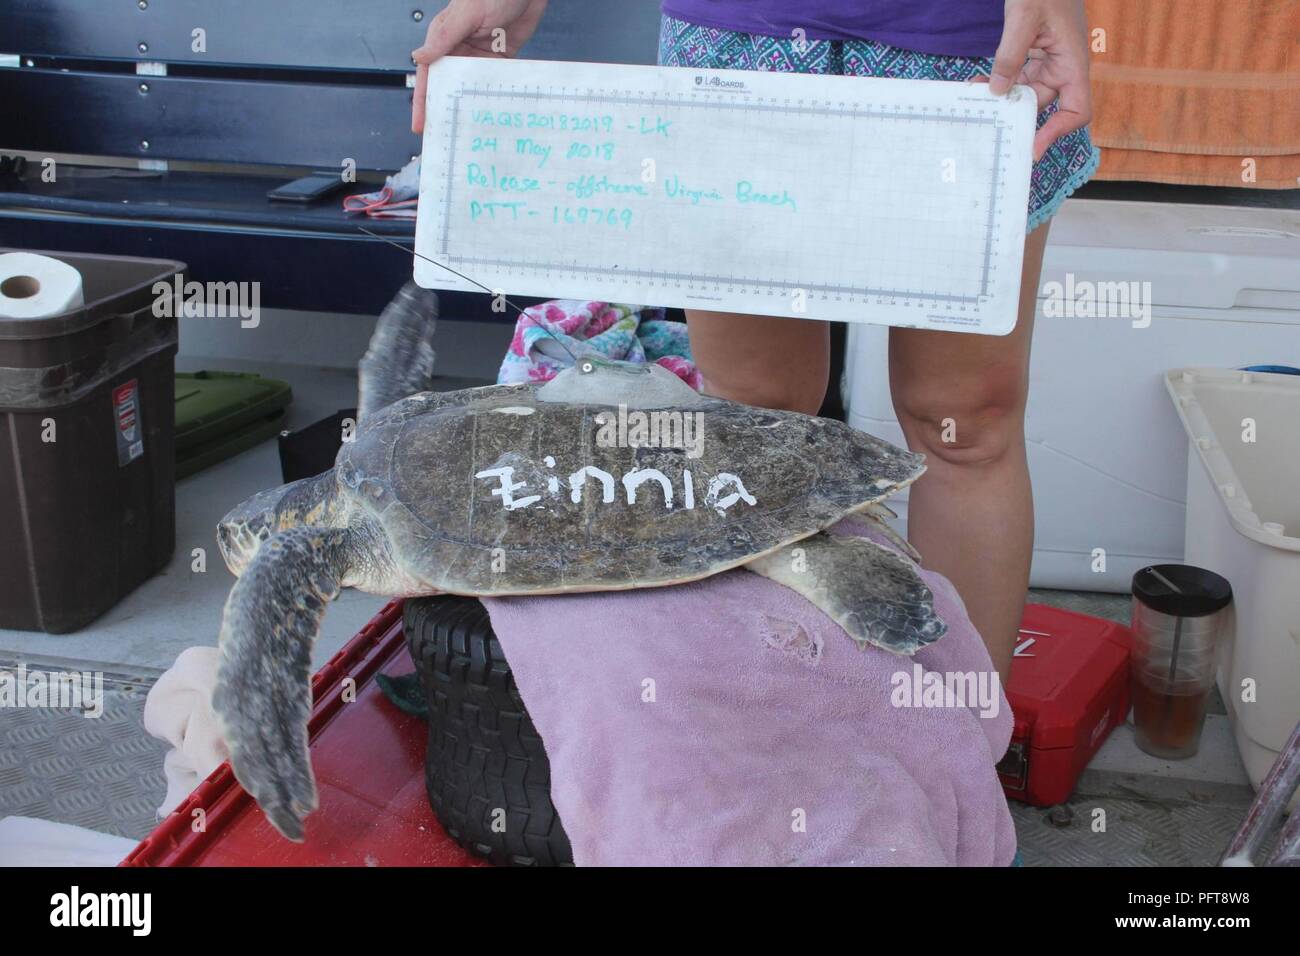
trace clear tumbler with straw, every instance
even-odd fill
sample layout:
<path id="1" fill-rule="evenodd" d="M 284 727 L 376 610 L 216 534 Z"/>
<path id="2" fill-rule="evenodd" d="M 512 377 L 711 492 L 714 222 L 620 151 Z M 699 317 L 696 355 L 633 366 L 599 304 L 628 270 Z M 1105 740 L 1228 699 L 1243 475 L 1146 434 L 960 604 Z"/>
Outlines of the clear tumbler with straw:
<path id="1" fill-rule="evenodd" d="M 1217 644 L 1232 594 L 1229 582 L 1214 572 L 1190 566 L 1169 564 L 1146 567 L 1133 577 L 1131 692 L 1137 746 L 1147 753 L 1166 759 L 1184 759 L 1197 753 L 1206 712 L 1206 706 L 1215 678 Z"/>

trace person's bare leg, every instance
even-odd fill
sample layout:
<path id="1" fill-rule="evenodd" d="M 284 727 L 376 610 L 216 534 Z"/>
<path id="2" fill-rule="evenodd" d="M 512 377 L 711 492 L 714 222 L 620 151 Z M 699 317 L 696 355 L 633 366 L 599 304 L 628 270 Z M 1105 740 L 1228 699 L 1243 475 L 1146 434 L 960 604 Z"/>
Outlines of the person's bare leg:
<path id="1" fill-rule="evenodd" d="M 1027 237 L 1017 325 L 1011 334 L 1001 337 L 891 328 L 889 351 L 891 389 L 895 410 L 911 450 L 926 453 L 928 470 L 909 490 L 908 538 L 922 556 L 924 566 L 946 575 L 955 585 L 1005 685 L 1025 602 L 1033 543 L 1033 504 L 1024 443 L 1023 419 L 1028 389 L 1028 367 L 1036 297 L 1048 228 L 1046 223 Z"/>
<path id="2" fill-rule="evenodd" d="M 829 370 L 829 326 L 820 321 L 692 310 L 687 311 L 688 327 L 693 357 L 704 379 L 704 390 L 709 394 L 745 404 L 817 414 L 825 397 Z"/>
<path id="3" fill-rule="evenodd" d="M 889 365 L 895 409 L 910 447 L 928 454 L 928 473 L 909 490 L 908 537 L 923 556 L 924 565 L 946 575 L 956 586 L 1004 681 L 1007 677 L 1025 599 L 1033 538 L 1033 506 L 1024 447 L 1023 422 L 1034 311 L 1048 224 L 1027 237 L 1017 329 L 1003 337 L 898 329 L 891 330 Z M 749 404 L 815 413 L 824 399 L 829 365 L 829 331 L 824 322 L 688 310 L 692 349 L 709 393 Z"/>

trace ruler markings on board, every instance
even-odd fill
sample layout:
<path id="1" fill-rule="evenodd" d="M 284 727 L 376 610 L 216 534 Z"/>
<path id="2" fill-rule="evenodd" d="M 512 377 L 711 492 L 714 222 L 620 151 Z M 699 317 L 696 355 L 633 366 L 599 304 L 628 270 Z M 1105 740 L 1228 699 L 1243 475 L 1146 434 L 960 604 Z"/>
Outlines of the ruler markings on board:
<path id="1" fill-rule="evenodd" d="M 718 287 L 733 286 L 779 288 L 788 289 L 792 285 L 786 280 L 767 280 L 734 276 L 709 276 L 696 273 L 675 273 L 649 270 L 619 269 L 619 274 L 643 278 L 710 283 Z M 465 265 L 515 267 L 537 271 L 605 274 L 608 270 L 602 267 L 549 262 L 534 262 L 478 257 L 449 255 L 446 261 Z M 807 289 L 834 293 L 875 296 L 900 297 L 905 295 L 894 290 L 862 288 L 849 286 L 807 285 Z M 909 292 L 906 297 L 929 301 L 976 302 L 980 296 L 963 296 L 941 293 Z"/>
<path id="2" fill-rule="evenodd" d="M 460 97 L 454 97 L 452 105 L 452 131 L 450 139 L 448 167 L 453 170 L 455 166 L 457 136 L 459 117 Z M 449 232 L 451 216 L 444 216 L 441 241 L 443 254 L 448 255 Z M 444 209 L 451 209 L 451 197 L 453 176 L 447 174 L 444 201 Z"/>
<path id="3" fill-rule="evenodd" d="M 983 260 L 981 287 L 981 295 L 987 294 L 989 279 L 990 262 L 994 243 L 995 216 L 1000 180 L 1003 128 L 999 123 L 995 128 L 995 138 L 989 204 Z"/>
<path id="4" fill-rule="evenodd" d="M 715 110 L 720 107 L 747 111 L 789 113 L 800 115 L 852 115 L 857 117 L 933 121 L 961 124 L 997 125 L 998 121 L 994 116 L 976 116 L 946 115 L 940 111 L 932 113 L 924 111 L 879 110 L 828 106 L 824 107 L 732 100 L 705 100 L 689 94 L 680 94 L 666 101 L 674 106 L 706 108 Z M 455 93 L 455 98 L 466 96 L 549 99 L 571 102 L 604 102 L 631 105 L 647 105 L 656 101 L 625 94 L 609 94 L 597 93 L 573 94 L 562 92 L 550 93 L 542 91 L 463 87 Z"/>
<path id="5" fill-rule="evenodd" d="M 732 276 L 717 276 L 712 281 L 719 287 L 730 285 L 789 288 L 796 287 L 812 291 L 868 296 L 880 296 L 928 301 L 977 302 L 987 293 L 995 215 L 1003 126 L 993 117 L 967 117 L 883 110 L 781 106 L 739 101 L 706 102 L 684 95 L 672 105 L 719 107 L 742 111 L 772 111 L 806 115 L 844 115 L 851 112 L 854 116 L 947 123 L 967 123 L 992 124 L 996 131 L 993 172 L 980 293 L 973 295 L 959 295 L 905 290 L 791 282 L 787 280 L 747 280 Z M 644 104 L 646 100 L 625 94 L 592 93 L 580 95 L 529 90 L 499 90 L 485 87 L 469 88 L 462 87 L 453 98 L 450 143 L 450 164 L 454 167 L 462 98 L 469 96 L 548 99 L 572 102 Z M 604 274 L 610 271 L 604 267 L 584 267 L 556 262 L 530 263 L 520 260 L 457 256 L 447 250 L 447 234 L 450 216 L 443 218 L 443 253 L 449 263 L 525 268 L 534 271 Z M 619 275 L 665 280 L 697 280 L 696 275 L 648 270 L 620 269 Z M 444 203 L 450 206 L 452 177 L 448 176 Z"/>
<path id="6" fill-rule="evenodd" d="M 1031 141 L 1033 110 L 992 98 L 967 106 L 981 94 L 955 89 L 935 97 L 929 88 L 968 85 L 875 80 L 871 93 L 901 94 L 893 109 L 881 105 L 881 97 L 773 96 L 772 74 L 569 64 L 592 78 L 627 78 L 632 86 L 567 85 L 556 64 L 506 61 L 517 76 L 556 76 L 553 84 L 492 84 L 503 66 L 457 65 L 437 90 L 438 67 L 430 75 L 429 116 L 443 109 L 442 143 L 426 132 L 422 193 L 437 184 L 440 203 L 421 203 L 421 216 L 437 220 L 437 248 L 444 261 L 487 270 L 480 277 L 517 294 L 630 299 L 661 305 L 683 304 L 712 292 L 728 310 L 788 316 L 776 290 L 807 293 L 819 311 L 806 317 L 1007 332 L 1018 294 L 1021 242 L 1009 243 L 1024 215 L 1017 194 L 1028 194 L 1028 161 L 1017 153 Z M 656 186 L 630 194 L 635 175 L 627 166 L 645 153 L 678 165 L 686 177 L 716 173 L 712 199 L 726 200 L 726 178 L 766 179 L 812 195 L 811 205 L 790 223 L 760 222 L 738 193 L 730 201 L 687 207 Z M 461 144 L 472 157 L 480 148 L 469 123 L 469 104 L 475 100 L 574 104 L 573 118 L 598 124 L 569 126 L 563 112 L 527 113 L 529 123 L 484 121 L 489 104 L 473 111 L 495 153 L 477 161 L 459 158 Z M 577 180 L 601 175 L 601 166 L 582 167 L 560 148 L 582 136 L 608 139 L 620 152 L 596 192 L 572 189 Z M 509 190 L 476 179 L 487 161 L 502 166 L 502 177 L 533 175 L 554 189 L 568 176 L 562 192 L 508 196 Z M 742 77 L 755 91 L 636 89 L 636 83 L 661 84 L 693 72 L 716 84 L 716 75 Z M 904 123 L 895 134 L 870 126 L 866 145 L 848 150 L 826 137 L 825 119 L 847 120 L 856 144 L 857 122 Z M 949 191 L 921 173 L 948 151 L 962 159 L 963 191 Z M 645 122 L 616 111 L 627 108 L 656 110 L 656 119 L 674 127 L 675 142 L 647 141 Z M 754 258 L 754 230 L 789 229 L 790 242 Z M 717 271 L 716 266 L 759 262 L 792 275 L 761 278 Z M 469 209 L 481 202 L 534 222 L 479 221 Z M 809 122 L 779 129 L 746 123 L 743 117 L 788 117 Z M 572 202 L 582 214 L 581 227 L 570 218 L 539 221 Z M 547 158 L 533 168 L 520 145 L 544 144 Z M 458 161 L 469 165 L 468 196 L 455 188 Z M 897 286 L 873 282 L 834 281 L 855 276 L 900 279 Z M 616 210 L 627 217 L 629 232 L 609 230 Z M 417 266 L 417 276 L 435 287 L 447 280 Z M 686 119 L 701 110 L 718 114 L 718 124 Z M 984 211 L 973 188 L 988 174 Z M 673 269 L 695 258 L 715 270 Z M 556 150 L 551 179 L 536 176 Z M 603 105 L 606 115 L 581 116 L 577 110 Z M 847 185 L 829 193 L 819 177 Z M 869 314 L 845 312 L 861 299 Z M 992 155 L 973 152 L 982 143 L 991 143 Z M 666 259 L 666 268 L 655 268 L 643 260 Z M 942 310 L 917 315 L 928 303 Z M 843 205 L 856 191 L 858 207 Z M 507 151 L 496 153 L 499 136 Z"/>

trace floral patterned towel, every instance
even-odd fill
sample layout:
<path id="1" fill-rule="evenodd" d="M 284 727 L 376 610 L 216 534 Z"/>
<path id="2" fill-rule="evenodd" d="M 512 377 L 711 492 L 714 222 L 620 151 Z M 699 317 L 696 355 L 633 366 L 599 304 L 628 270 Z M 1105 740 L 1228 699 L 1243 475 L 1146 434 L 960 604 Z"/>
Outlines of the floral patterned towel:
<path id="1" fill-rule="evenodd" d="M 554 300 L 528 308 L 519 318 L 514 337 L 503 361 L 498 377 L 499 384 L 548 381 L 564 368 L 574 364 L 575 357 L 593 356 L 642 364 L 655 363 L 667 368 L 698 391 L 701 387 L 701 377 L 692 360 L 685 323 L 666 320 L 663 309 L 626 304 L 578 300 Z"/>

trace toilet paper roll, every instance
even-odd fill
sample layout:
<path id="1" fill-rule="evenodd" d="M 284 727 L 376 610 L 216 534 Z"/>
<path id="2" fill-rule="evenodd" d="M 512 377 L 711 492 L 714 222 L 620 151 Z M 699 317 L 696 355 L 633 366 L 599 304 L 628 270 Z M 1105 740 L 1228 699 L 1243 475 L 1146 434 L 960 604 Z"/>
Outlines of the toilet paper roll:
<path id="1" fill-rule="evenodd" d="M 0 319 L 35 319 L 51 317 L 78 308 L 84 304 L 82 278 L 77 269 L 57 259 L 28 252 L 17 252 L 0 255 Z"/>

